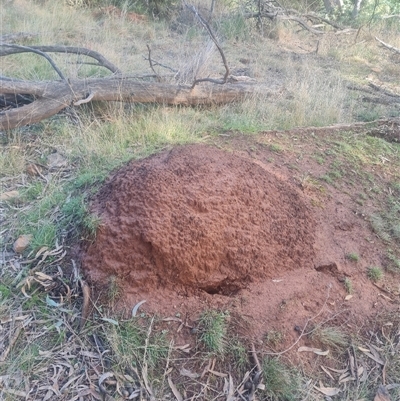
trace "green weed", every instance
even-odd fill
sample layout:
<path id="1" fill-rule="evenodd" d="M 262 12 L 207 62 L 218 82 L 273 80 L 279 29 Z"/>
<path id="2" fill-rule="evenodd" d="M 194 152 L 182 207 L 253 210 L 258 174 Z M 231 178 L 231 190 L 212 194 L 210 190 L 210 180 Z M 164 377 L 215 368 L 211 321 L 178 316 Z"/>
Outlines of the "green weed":
<path id="1" fill-rule="evenodd" d="M 317 341 L 326 347 L 341 348 L 348 346 L 349 342 L 348 336 L 341 330 L 336 327 L 318 327 L 312 331 L 311 335 L 311 339 Z"/>
<path id="2" fill-rule="evenodd" d="M 269 147 L 269 149 L 273 152 L 277 153 L 281 153 L 283 150 L 282 146 L 279 144 L 271 144 Z"/>
<path id="3" fill-rule="evenodd" d="M 279 345 L 284 338 L 284 334 L 280 331 L 275 330 L 271 330 L 266 333 L 264 340 L 266 344 L 274 347 L 278 345 Z"/>
<path id="4" fill-rule="evenodd" d="M 113 275 L 109 279 L 107 291 L 107 298 L 109 302 L 110 302 L 112 306 L 118 299 L 121 294 L 119 285 L 117 277 Z"/>
<path id="5" fill-rule="evenodd" d="M 199 340 L 204 346 L 207 351 L 214 354 L 224 354 L 226 349 L 226 336 L 228 321 L 229 313 L 213 310 L 209 310 L 202 313 L 199 320 L 200 335 Z"/>
<path id="6" fill-rule="evenodd" d="M 379 267 L 370 267 L 367 271 L 367 275 L 369 279 L 373 282 L 377 282 L 382 279 L 384 275 L 382 269 Z"/>
<path id="7" fill-rule="evenodd" d="M 263 378 L 266 385 L 265 393 L 268 400 L 275 401 L 292 401 L 300 399 L 299 397 L 301 384 L 300 376 L 297 372 L 280 362 L 280 360 L 276 358 L 270 358 L 268 357 L 263 360 L 262 366 L 263 372 Z"/>
<path id="8" fill-rule="evenodd" d="M 352 294 L 353 292 L 353 286 L 352 282 L 350 278 L 346 277 L 344 281 L 344 283 L 345 289 L 348 294 Z"/>
<path id="9" fill-rule="evenodd" d="M 165 332 L 155 331 L 150 330 L 151 327 L 147 329 L 136 320 L 133 319 L 128 321 L 120 322 L 118 326 L 112 325 L 108 331 L 107 336 L 114 353 L 114 361 L 120 368 L 131 366 L 137 367 L 146 362 L 150 368 L 154 369 L 168 355 L 169 347 Z"/>
<path id="10" fill-rule="evenodd" d="M 388 250 L 386 257 L 387 259 L 387 265 L 384 267 L 388 268 L 386 269 L 395 273 L 400 273 L 400 259 L 394 254 L 392 250 Z"/>
<path id="11" fill-rule="evenodd" d="M 229 341 L 229 347 L 226 349 L 230 357 L 231 357 L 232 363 L 239 371 L 243 371 L 247 368 L 249 359 L 248 356 L 248 352 L 243 344 L 239 338 L 231 338 L 227 341 Z"/>
<path id="12" fill-rule="evenodd" d="M 356 253 L 349 253 L 345 255 L 346 259 L 347 259 L 354 262 L 358 262 L 360 258 L 358 254 Z"/>

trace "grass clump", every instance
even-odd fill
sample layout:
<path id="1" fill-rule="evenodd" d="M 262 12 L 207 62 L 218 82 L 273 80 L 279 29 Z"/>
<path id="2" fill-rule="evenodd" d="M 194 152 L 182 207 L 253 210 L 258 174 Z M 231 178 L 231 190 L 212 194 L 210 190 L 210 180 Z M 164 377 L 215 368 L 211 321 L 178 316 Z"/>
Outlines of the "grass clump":
<path id="1" fill-rule="evenodd" d="M 263 361 L 262 366 L 264 382 L 266 383 L 266 387 L 265 391 L 266 395 L 266 399 L 273 401 L 289 401 L 301 399 L 301 385 L 300 376 L 297 372 L 283 364 L 279 359 L 266 357 Z"/>
<path id="2" fill-rule="evenodd" d="M 202 313 L 200 317 L 199 324 L 201 334 L 199 339 L 207 351 L 213 354 L 224 354 L 226 350 L 226 337 L 228 322 L 229 315 L 227 312 L 223 312 L 214 310 L 209 310 Z"/>
<path id="3" fill-rule="evenodd" d="M 280 331 L 275 330 L 271 330 L 265 335 L 264 339 L 265 343 L 270 346 L 277 346 L 284 338 L 284 334 Z"/>
<path id="4" fill-rule="evenodd" d="M 317 341 L 323 345 L 327 347 L 339 348 L 348 347 L 348 337 L 343 331 L 336 327 L 316 327 L 311 334 L 311 339 Z"/>
<path id="5" fill-rule="evenodd" d="M 384 274 L 381 268 L 379 267 L 370 267 L 367 272 L 367 275 L 370 280 L 375 283 L 376 282 L 380 281 L 383 278 Z"/>
<path id="6" fill-rule="evenodd" d="M 400 259 L 394 254 L 392 250 L 389 250 L 386 256 L 387 262 L 385 267 L 390 271 L 394 273 L 400 273 Z"/>
<path id="7" fill-rule="evenodd" d="M 356 253 L 349 253 L 345 255 L 346 259 L 347 259 L 354 262 L 358 262 L 360 258 L 358 254 Z"/>
<path id="8" fill-rule="evenodd" d="M 131 320 L 119 322 L 118 326 L 112 324 L 108 331 L 107 336 L 108 341 L 113 351 L 115 364 L 119 369 L 132 366 L 136 367 L 146 363 L 150 368 L 154 369 L 167 357 L 169 350 L 169 344 L 166 337 L 166 332 L 153 330 L 152 331 L 153 319 L 149 324 L 147 329 L 136 320 L 132 319 Z"/>
<path id="9" fill-rule="evenodd" d="M 248 365 L 248 352 L 241 340 L 237 336 L 229 340 L 229 348 L 228 352 L 230 357 L 232 361 L 232 365 L 233 365 L 239 370 L 243 372 L 245 371 Z"/>
<path id="10" fill-rule="evenodd" d="M 350 278 L 346 277 L 344 281 L 344 285 L 345 289 L 348 294 L 352 294 L 353 292 L 353 286 L 352 282 Z"/>

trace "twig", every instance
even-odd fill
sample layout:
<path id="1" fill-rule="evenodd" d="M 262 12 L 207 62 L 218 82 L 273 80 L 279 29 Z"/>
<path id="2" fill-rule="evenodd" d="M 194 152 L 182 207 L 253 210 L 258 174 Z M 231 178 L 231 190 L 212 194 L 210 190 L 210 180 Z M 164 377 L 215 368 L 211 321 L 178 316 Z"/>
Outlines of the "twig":
<path id="1" fill-rule="evenodd" d="M 94 93 L 90 93 L 85 99 L 82 99 L 78 101 L 73 103 L 74 106 L 76 106 L 90 102 L 94 96 Z"/>
<path id="2" fill-rule="evenodd" d="M 312 13 L 308 13 L 310 14 L 305 14 L 304 17 L 311 19 L 313 18 L 320 21 L 325 23 L 328 25 L 330 25 L 336 29 L 341 30 L 345 29 L 341 26 L 325 18 L 324 18 Z"/>
<path id="3" fill-rule="evenodd" d="M 384 42 L 377 37 L 375 35 L 375 39 L 385 47 L 388 49 L 400 54 L 400 49 L 397 48 Z"/>
<path id="4" fill-rule="evenodd" d="M 306 323 L 297 340 L 288 348 L 283 351 L 279 352 L 269 353 L 265 353 L 265 355 L 269 355 L 276 356 L 282 355 L 291 350 L 300 340 L 303 336 L 308 334 L 310 333 L 305 333 L 305 331 L 307 327 L 310 322 L 318 317 L 323 311 L 330 296 L 331 284 L 329 284 L 328 287 L 327 297 L 326 297 L 325 301 L 320 310 L 314 317 L 310 318 L 306 321 Z"/>
<path id="5" fill-rule="evenodd" d="M 109 61 L 101 54 L 93 50 L 81 47 L 67 46 L 32 46 L 28 47 L 22 46 L 16 46 L 15 44 L 13 48 L 1 49 L 1 46 L 6 46 L 0 42 L 0 56 L 5 56 L 7 55 L 25 52 L 36 51 L 48 53 L 49 52 L 83 55 L 94 59 L 98 61 L 97 65 L 105 68 L 109 70 L 115 74 L 122 74 L 121 70 Z"/>
<path id="6" fill-rule="evenodd" d="M 191 87 L 193 89 L 198 83 L 203 82 L 210 82 L 218 84 L 224 84 L 227 82 L 230 71 L 227 62 L 226 58 L 223 51 L 209 25 L 205 20 L 198 12 L 194 6 L 185 3 L 186 7 L 191 10 L 208 32 L 212 40 L 216 46 L 220 54 L 226 71 L 223 80 L 218 80 L 210 78 L 195 79 Z"/>
<path id="7" fill-rule="evenodd" d="M 151 57 L 151 50 L 149 45 L 147 44 L 146 44 L 148 51 L 148 59 L 150 66 L 151 70 L 153 71 L 156 76 L 158 82 L 162 81 L 161 80 L 161 78 L 157 72 L 155 71 Z"/>
<path id="8" fill-rule="evenodd" d="M 261 365 L 258 358 L 255 348 L 254 343 L 252 343 L 251 346 L 251 352 L 255 363 L 259 372 L 263 371 L 262 370 Z"/>
<path id="9" fill-rule="evenodd" d="M 24 327 L 23 324 L 19 324 L 15 330 L 15 331 L 12 337 L 10 338 L 9 343 L 7 347 L 3 352 L 0 357 L 0 362 L 4 362 L 13 347 L 19 336 L 21 332 L 23 327 Z"/>
<path id="10" fill-rule="evenodd" d="M 159 66 L 161 67 L 169 70 L 176 74 L 179 73 L 179 70 L 177 70 L 171 67 L 161 63 L 153 59 L 152 60 L 153 66 Z M 155 76 L 153 75 L 144 75 L 138 76 L 128 75 L 124 75 L 124 77 L 144 78 L 153 77 Z M 143 58 L 148 61 L 149 61 L 149 59 L 145 57 Z M 157 76 L 159 75 L 157 74 L 156 74 Z"/>
<path id="11" fill-rule="evenodd" d="M 354 345 L 352 342 L 351 346 L 354 358 L 355 370 L 356 382 L 357 390 L 359 386 L 359 379 L 358 368 L 358 364 L 357 357 Z"/>
<path id="12" fill-rule="evenodd" d="M 90 288 L 86 282 L 84 280 L 80 279 L 79 281 L 82 289 L 83 298 L 83 302 L 81 316 L 79 326 L 79 327 L 80 332 L 83 328 L 87 320 L 89 314 L 90 300 Z"/>
<path id="13" fill-rule="evenodd" d="M 51 65 L 63 81 L 68 82 L 67 80 L 61 71 L 57 66 L 50 56 L 44 52 L 38 49 L 33 47 L 29 47 L 18 45 L 2 43 L 0 43 L 0 47 L 5 47 L 17 49 L 22 50 L 26 52 L 31 52 L 40 55 L 48 60 Z"/>
<path id="14" fill-rule="evenodd" d="M 145 342 L 145 345 L 143 359 L 143 366 L 142 371 L 143 381 L 146 389 L 149 395 L 151 401 L 155 400 L 155 398 L 151 388 L 148 382 L 148 377 L 147 375 L 148 367 L 146 359 L 147 355 L 147 351 L 150 337 L 154 320 L 154 315 L 150 323 Z"/>

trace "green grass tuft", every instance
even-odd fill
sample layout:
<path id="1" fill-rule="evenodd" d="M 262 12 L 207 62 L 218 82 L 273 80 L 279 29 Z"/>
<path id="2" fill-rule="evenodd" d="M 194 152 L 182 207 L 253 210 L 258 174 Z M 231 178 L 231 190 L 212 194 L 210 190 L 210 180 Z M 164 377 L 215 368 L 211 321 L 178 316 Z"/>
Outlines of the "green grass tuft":
<path id="1" fill-rule="evenodd" d="M 226 335 L 228 323 L 227 321 L 229 316 L 228 312 L 224 312 L 213 310 L 209 310 L 202 313 L 199 320 L 200 334 L 199 340 L 204 346 L 207 351 L 214 354 L 224 354 L 226 350 Z"/>
<path id="2" fill-rule="evenodd" d="M 347 259 L 354 262 L 358 262 L 360 258 L 358 254 L 356 253 L 349 253 L 345 255 L 346 259 Z"/>
<path id="3" fill-rule="evenodd" d="M 349 343 L 349 339 L 347 335 L 339 328 L 335 327 L 317 327 L 311 334 L 311 339 L 317 341 L 326 347 L 341 348 L 347 347 Z"/>
<path id="4" fill-rule="evenodd" d="M 344 283 L 345 289 L 348 294 L 352 294 L 353 292 L 353 286 L 352 282 L 350 278 L 346 277 L 344 281 Z"/>
<path id="5" fill-rule="evenodd" d="M 301 399 L 300 395 L 301 391 L 301 383 L 299 374 L 294 370 L 284 365 L 279 359 L 266 357 L 263 361 L 262 365 L 264 382 L 266 383 L 266 390 L 265 388 L 266 399 L 273 401 L 292 401 Z"/>
<path id="6" fill-rule="evenodd" d="M 383 278 L 384 274 L 381 268 L 379 267 L 370 267 L 367 272 L 367 275 L 369 279 L 373 282 L 377 282 Z"/>

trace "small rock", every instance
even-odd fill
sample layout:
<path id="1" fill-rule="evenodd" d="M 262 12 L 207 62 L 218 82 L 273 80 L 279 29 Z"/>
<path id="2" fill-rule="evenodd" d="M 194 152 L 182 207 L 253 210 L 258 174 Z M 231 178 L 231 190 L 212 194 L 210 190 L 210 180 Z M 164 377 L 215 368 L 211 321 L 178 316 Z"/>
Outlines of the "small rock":
<path id="1" fill-rule="evenodd" d="M 19 191 L 13 190 L 15 191 L 10 191 L 0 194 L 0 201 L 7 201 L 15 199 L 19 197 Z"/>
<path id="2" fill-rule="evenodd" d="M 26 235 L 22 235 L 14 242 L 13 247 L 14 251 L 17 253 L 22 253 L 30 244 L 32 240 L 32 235 L 28 234 Z"/>

